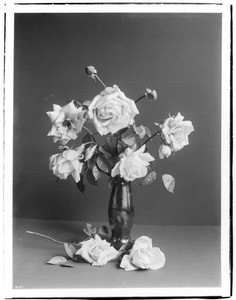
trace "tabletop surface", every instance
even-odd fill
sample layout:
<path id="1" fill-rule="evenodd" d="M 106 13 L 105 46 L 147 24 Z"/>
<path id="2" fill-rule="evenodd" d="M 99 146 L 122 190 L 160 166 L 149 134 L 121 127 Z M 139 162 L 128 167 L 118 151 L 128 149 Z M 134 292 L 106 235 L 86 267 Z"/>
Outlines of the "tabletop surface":
<path id="1" fill-rule="evenodd" d="M 132 229 L 132 238 L 135 239 L 143 235 L 149 236 L 152 240 L 154 246 L 158 247 L 165 253 L 166 259 L 166 265 L 161 269 L 156 271 L 150 270 L 140 270 L 127 272 L 117 266 L 117 262 L 110 262 L 103 267 L 93 267 L 87 263 L 82 263 L 72 262 L 73 268 L 69 268 L 46 264 L 46 262 L 55 256 L 67 256 L 64 249 L 61 245 L 42 237 L 29 234 L 25 231 L 34 231 L 51 237 L 64 242 L 79 242 L 86 238 L 82 228 L 86 227 L 84 222 L 68 221 L 53 221 L 26 219 L 15 219 L 13 226 L 14 231 L 13 238 L 13 289 L 40 289 L 44 288 L 48 289 L 67 288 L 108 288 L 181 287 L 221 287 L 221 281 L 220 258 L 221 253 L 220 248 L 221 243 L 220 232 L 220 227 L 214 226 L 156 226 L 134 225 Z M 93 223 L 98 226 L 103 224 Z"/>

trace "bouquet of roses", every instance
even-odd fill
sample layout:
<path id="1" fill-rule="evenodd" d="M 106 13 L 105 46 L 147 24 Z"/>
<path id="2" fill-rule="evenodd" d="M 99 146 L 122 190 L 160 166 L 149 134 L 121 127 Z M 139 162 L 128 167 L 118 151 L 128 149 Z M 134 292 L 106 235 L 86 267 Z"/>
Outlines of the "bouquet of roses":
<path id="1" fill-rule="evenodd" d="M 104 174 L 109 176 L 110 185 L 118 175 L 126 181 L 132 181 L 137 178 L 143 178 L 142 184 L 148 184 L 152 182 L 156 179 L 156 172 L 152 170 L 150 162 L 156 160 L 146 151 L 146 144 L 156 136 L 160 136 L 159 158 L 162 159 L 169 156 L 189 144 L 188 135 L 194 130 L 191 121 L 183 121 L 184 117 L 179 113 L 175 116 L 170 116 L 159 123 L 154 123 L 158 129 L 153 135 L 146 126 L 135 124 L 134 117 L 140 113 L 136 105 L 143 97 L 154 102 L 157 98 L 157 94 L 155 90 L 147 89 L 144 94 L 135 101 L 126 97 L 116 84 L 111 87 L 106 87 L 98 76 L 95 68 L 90 66 L 85 69 L 88 75 L 102 83 L 104 90 L 91 101 L 72 101 L 68 104 L 62 107 L 58 105 L 53 105 L 53 111 L 47 112 L 53 127 L 47 135 L 53 136 L 53 141 L 61 144 L 60 148 L 63 152 L 55 154 L 50 157 L 49 169 L 60 179 L 66 179 L 70 174 L 74 178 L 79 189 L 83 192 L 85 188 L 83 179 L 85 174 L 89 183 L 96 185 L 99 178 Z M 173 177 L 167 173 L 162 176 L 165 187 L 171 192 L 173 192 L 175 181 Z M 81 146 L 74 148 L 68 147 L 67 143 L 72 140 L 76 140 L 83 130 L 86 133 L 82 139 Z M 103 145 L 99 145 L 95 138 L 97 134 L 105 137 L 105 141 Z M 97 131 L 93 132 L 86 126 L 92 123 Z"/>
<path id="2" fill-rule="evenodd" d="M 49 168 L 58 179 L 66 179 L 69 175 L 73 177 L 80 191 L 84 192 L 85 188 L 84 177 L 91 184 L 96 185 L 98 181 L 104 174 L 108 176 L 109 186 L 114 186 L 119 179 L 125 182 L 131 182 L 138 178 L 142 178 L 141 184 L 146 185 L 151 183 L 156 179 L 157 175 L 152 165 L 154 158 L 147 150 L 146 144 L 156 136 L 160 138 L 159 159 L 167 158 L 189 144 L 188 136 L 194 129 L 191 121 L 184 121 L 184 117 L 179 113 L 175 116 L 170 116 L 160 122 L 155 122 L 156 130 L 153 134 L 146 126 L 135 123 L 135 116 L 139 114 L 137 103 L 142 99 L 157 101 L 157 91 L 147 88 L 144 94 L 135 101 L 129 98 L 115 85 L 107 88 L 98 76 L 97 71 L 92 65 L 85 69 L 88 76 L 101 83 L 103 90 L 90 101 L 70 101 L 66 106 L 53 105 L 53 111 L 46 112 L 51 121 L 52 127 L 48 135 L 53 137 L 53 141 L 60 143 L 60 152 L 51 156 L 49 160 Z M 89 263 L 93 266 L 103 266 L 109 261 L 119 258 L 120 267 L 127 271 L 139 269 L 160 269 L 165 264 L 165 254 L 158 248 L 152 246 L 152 241 L 149 237 L 143 236 L 135 240 L 129 249 L 115 249 L 112 244 L 108 242 L 108 230 L 107 226 L 101 226 L 98 230 L 87 222 L 84 232 L 88 235 L 87 239 L 77 244 L 70 244 L 57 241 L 47 236 L 32 232 L 28 232 L 43 236 L 63 245 L 70 259 L 77 262 L 84 261 Z M 175 180 L 170 174 L 163 174 L 162 178 L 164 185 L 169 192 L 174 192 Z M 57 256 L 48 261 L 49 264 L 73 267 L 65 257 Z M 117 219 L 123 219 L 122 223 L 127 222 L 127 215 L 117 212 Z M 79 145 L 75 146 L 68 144 L 79 139 Z M 103 136 L 102 143 L 98 140 L 98 136 Z"/>

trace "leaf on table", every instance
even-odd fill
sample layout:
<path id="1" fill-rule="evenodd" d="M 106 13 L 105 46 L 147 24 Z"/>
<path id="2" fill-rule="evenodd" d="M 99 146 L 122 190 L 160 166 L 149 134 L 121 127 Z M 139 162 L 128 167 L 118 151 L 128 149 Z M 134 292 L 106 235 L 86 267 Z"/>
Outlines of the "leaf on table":
<path id="1" fill-rule="evenodd" d="M 60 264 L 61 267 L 66 267 L 73 268 L 75 267 L 69 264 Z"/>
<path id="2" fill-rule="evenodd" d="M 101 235 L 106 235 L 104 236 L 108 235 L 109 231 L 107 226 L 103 225 L 99 228 L 98 234 L 99 233 Z"/>
<path id="3" fill-rule="evenodd" d="M 96 227 L 92 227 L 92 224 L 88 223 L 86 223 L 86 227 L 82 230 L 89 236 L 92 236 L 96 234 L 97 230 L 96 231 Z"/>
<path id="4" fill-rule="evenodd" d="M 52 258 L 47 262 L 46 262 L 47 264 L 58 265 L 67 263 L 67 259 L 65 257 L 61 256 L 56 256 Z"/>
<path id="5" fill-rule="evenodd" d="M 150 184 L 156 180 L 156 173 L 157 172 L 153 171 L 151 172 L 144 177 L 144 179 L 143 179 L 141 184 L 143 185 L 147 185 Z"/>
<path id="6" fill-rule="evenodd" d="M 73 257 L 76 251 L 75 247 L 71 244 L 65 243 L 64 242 L 64 247 L 66 252 L 70 258 L 74 258 Z"/>
<path id="7" fill-rule="evenodd" d="M 165 187 L 169 192 L 174 193 L 175 181 L 174 177 L 168 174 L 164 174 L 163 176 L 162 174 L 162 179 Z"/>
<path id="8" fill-rule="evenodd" d="M 81 263 L 87 263 L 85 259 L 83 259 L 83 257 L 81 255 L 75 254 L 73 258 L 73 261 Z"/>

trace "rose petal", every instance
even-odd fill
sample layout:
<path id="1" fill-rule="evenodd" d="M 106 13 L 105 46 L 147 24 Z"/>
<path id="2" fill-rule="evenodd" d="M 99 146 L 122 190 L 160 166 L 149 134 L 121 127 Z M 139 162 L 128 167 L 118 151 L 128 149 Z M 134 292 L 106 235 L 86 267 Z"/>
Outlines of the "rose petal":
<path id="1" fill-rule="evenodd" d="M 131 261 L 129 255 L 124 255 L 121 261 L 120 266 L 120 267 L 125 269 L 125 271 L 130 271 L 137 270 L 137 269 L 133 264 L 132 266 Z"/>
<path id="2" fill-rule="evenodd" d="M 150 250 L 154 255 L 155 259 L 155 263 L 149 267 L 151 268 L 149 269 L 156 270 L 157 270 L 161 268 L 165 265 L 166 260 L 165 255 L 159 248 L 155 247 Z"/>

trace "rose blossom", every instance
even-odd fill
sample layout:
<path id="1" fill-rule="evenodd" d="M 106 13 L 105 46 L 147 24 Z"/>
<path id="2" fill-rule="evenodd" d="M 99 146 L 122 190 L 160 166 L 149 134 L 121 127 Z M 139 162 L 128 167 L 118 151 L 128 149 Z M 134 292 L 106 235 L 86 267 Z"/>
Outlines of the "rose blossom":
<path id="1" fill-rule="evenodd" d="M 78 182 L 80 181 L 80 174 L 82 170 L 83 164 L 83 163 L 79 161 L 84 157 L 82 153 L 84 149 L 84 144 L 81 145 L 81 146 L 74 150 L 70 149 L 66 150 L 61 153 L 56 154 L 51 156 L 49 159 L 49 169 L 52 170 L 54 175 L 61 179 L 67 179 L 68 175 L 72 175 L 75 181 Z"/>
<path id="2" fill-rule="evenodd" d="M 165 145 L 161 145 L 159 149 L 159 155 L 160 159 L 164 159 L 162 158 L 166 157 L 168 158 L 171 154 L 171 148 L 169 146 Z"/>
<path id="3" fill-rule="evenodd" d="M 165 263 L 165 256 L 163 252 L 158 248 L 156 247 L 152 247 L 152 241 L 149 237 L 145 236 L 142 236 L 135 241 L 134 245 L 131 250 L 129 255 L 124 255 L 121 262 L 120 267 L 125 269 L 125 271 L 129 271 L 139 269 L 150 269 L 155 270 L 159 269 L 163 267 Z"/>
<path id="4" fill-rule="evenodd" d="M 172 151 L 177 151 L 183 148 L 184 146 L 189 144 L 188 136 L 194 129 L 191 121 L 183 121 L 184 118 L 179 112 L 176 117 L 171 117 L 167 118 L 163 124 L 160 127 L 164 136 L 166 143 L 170 145 Z"/>
<path id="5" fill-rule="evenodd" d="M 113 134 L 119 130 L 133 124 L 134 120 L 133 119 L 135 115 L 140 114 L 136 106 L 134 101 L 126 97 L 124 93 L 115 85 L 112 87 L 108 87 L 102 92 L 94 98 L 92 102 L 89 106 L 88 111 L 89 118 L 92 119 L 93 123 L 100 135 L 106 135 L 108 132 Z"/>
<path id="6" fill-rule="evenodd" d="M 147 174 L 147 167 L 149 164 L 149 162 L 154 161 L 154 158 L 148 153 L 144 153 L 145 148 L 144 144 L 139 150 L 135 151 L 134 152 L 131 148 L 127 148 L 124 153 L 120 154 L 120 160 L 114 167 L 111 172 L 111 176 L 114 177 L 117 175 L 119 175 L 127 181 L 132 181 L 137 178 L 141 178 L 146 176 Z"/>
<path id="7" fill-rule="evenodd" d="M 60 141 L 64 146 L 71 139 L 75 140 L 77 138 L 77 134 L 82 130 L 82 127 L 85 121 L 84 117 L 85 111 L 82 110 L 82 107 L 76 108 L 72 100 L 70 103 L 62 107 L 58 105 L 53 104 L 53 111 L 47 112 L 48 117 L 49 117 L 52 124 L 52 128 L 48 134 L 48 136 L 53 136 L 54 142 Z"/>
<path id="8" fill-rule="evenodd" d="M 76 255 L 80 255 L 81 256 L 88 262 L 92 264 L 92 266 L 103 266 L 109 261 L 115 258 L 119 255 L 119 251 L 118 251 L 105 240 L 102 240 L 100 236 L 99 235 L 95 235 L 95 237 L 88 240 L 80 243 L 82 245 L 80 249 L 76 252 Z"/>

